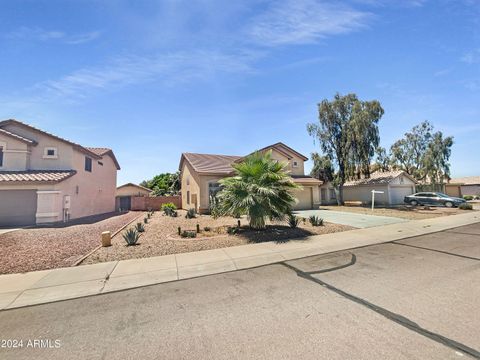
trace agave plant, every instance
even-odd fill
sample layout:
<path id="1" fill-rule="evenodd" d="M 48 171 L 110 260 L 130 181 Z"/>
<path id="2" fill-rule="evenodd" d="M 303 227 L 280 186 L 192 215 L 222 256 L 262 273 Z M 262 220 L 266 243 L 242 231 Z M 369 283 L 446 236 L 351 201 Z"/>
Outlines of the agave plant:
<path id="1" fill-rule="evenodd" d="M 137 229 L 137 232 L 141 233 L 145 231 L 145 226 L 141 222 L 137 222 L 135 228 L 136 231 Z"/>
<path id="2" fill-rule="evenodd" d="M 323 219 L 318 217 L 318 216 L 313 215 L 309 217 L 309 221 L 312 226 L 323 226 Z"/>
<path id="3" fill-rule="evenodd" d="M 189 219 L 196 218 L 196 212 L 194 208 L 189 208 L 191 209 L 188 209 L 186 214 L 185 217 L 185 218 Z"/>
<path id="4" fill-rule="evenodd" d="M 289 214 L 288 217 L 288 223 L 291 228 L 297 228 L 300 222 L 300 218 L 296 216 L 293 214 Z"/>
<path id="5" fill-rule="evenodd" d="M 242 162 L 232 165 L 236 173 L 235 176 L 219 180 L 223 186 L 222 191 L 218 194 L 220 213 L 224 215 L 236 216 L 247 215 L 250 227 L 254 229 L 266 229 L 266 219 L 283 220 L 291 212 L 295 199 L 292 190 L 299 189 L 298 185 L 294 183 L 287 170 L 287 164 L 272 159 L 271 151 L 264 153 L 257 152 L 246 157 Z"/>
<path id="6" fill-rule="evenodd" d="M 131 246 L 136 245 L 141 235 L 135 228 L 131 228 L 127 230 L 122 234 L 122 235 L 124 239 L 127 243 L 127 246 Z"/>

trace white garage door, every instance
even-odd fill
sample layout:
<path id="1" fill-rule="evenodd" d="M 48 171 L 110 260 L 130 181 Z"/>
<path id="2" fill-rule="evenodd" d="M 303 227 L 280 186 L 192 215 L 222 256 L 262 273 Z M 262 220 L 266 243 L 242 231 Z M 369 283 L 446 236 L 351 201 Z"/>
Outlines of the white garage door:
<path id="1" fill-rule="evenodd" d="M 392 187 L 390 188 L 391 198 L 392 205 L 404 204 L 404 197 L 410 195 L 414 193 L 414 188 L 409 186 L 410 187 Z"/>
<path id="2" fill-rule="evenodd" d="M 312 209 L 313 206 L 312 201 L 312 188 L 310 187 L 306 187 L 301 190 L 293 192 L 297 199 L 297 203 L 294 207 L 295 210 L 303 210 Z"/>
<path id="3" fill-rule="evenodd" d="M 0 226 L 2 227 L 19 226 L 32 225 L 36 223 L 37 198 L 36 190 L 0 190 Z"/>

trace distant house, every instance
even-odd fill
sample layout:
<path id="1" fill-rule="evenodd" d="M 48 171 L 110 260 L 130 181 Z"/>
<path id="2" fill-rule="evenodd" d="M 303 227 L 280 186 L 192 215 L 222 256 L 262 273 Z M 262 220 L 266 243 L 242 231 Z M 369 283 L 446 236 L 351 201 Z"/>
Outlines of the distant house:
<path id="1" fill-rule="evenodd" d="M 454 178 L 450 179 L 449 183 L 445 185 L 445 191 L 448 195 L 452 196 L 461 197 L 465 195 L 474 195 L 472 196 L 480 195 L 480 176 L 472 176 L 468 177 Z"/>
<path id="2" fill-rule="evenodd" d="M 371 174 L 369 178 L 365 178 L 344 183 L 343 197 L 345 202 L 358 202 L 364 204 L 371 204 L 372 190 L 384 192 L 375 194 L 375 203 L 383 205 L 392 205 L 403 204 L 405 196 L 413 194 L 415 190 L 416 181 L 404 171 L 394 171 L 382 172 L 378 171 Z M 335 191 L 331 183 L 326 183 L 320 186 L 320 200 L 321 204 L 337 204 Z"/>
<path id="3" fill-rule="evenodd" d="M 207 212 L 209 208 L 210 196 L 220 190 L 219 180 L 229 176 L 234 175 L 233 163 L 241 161 L 244 156 L 219 155 L 191 153 L 183 153 L 180 160 L 179 169 L 181 171 L 182 207 L 185 209 L 194 208 L 201 213 Z M 271 150 L 273 159 L 288 163 L 287 168 L 294 182 L 302 186 L 302 190 L 295 190 L 295 195 L 298 199 L 294 209 L 309 209 L 318 208 L 319 204 L 319 187 L 322 183 L 321 181 L 304 174 L 304 163 L 308 158 L 284 144 L 280 142 L 261 149 L 257 151 L 264 152 Z"/>
<path id="4" fill-rule="evenodd" d="M 57 222 L 98 214 L 115 211 L 115 199 L 117 171 L 120 167 L 111 149 L 86 147 L 82 146 L 16 120 L 0 121 L 0 226 L 17 226 Z"/>
<path id="5" fill-rule="evenodd" d="M 152 190 L 148 188 L 132 183 L 128 183 L 117 187 L 116 192 L 116 203 L 117 209 L 127 210 L 131 210 L 131 198 L 134 197 L 150 196 Z"/>

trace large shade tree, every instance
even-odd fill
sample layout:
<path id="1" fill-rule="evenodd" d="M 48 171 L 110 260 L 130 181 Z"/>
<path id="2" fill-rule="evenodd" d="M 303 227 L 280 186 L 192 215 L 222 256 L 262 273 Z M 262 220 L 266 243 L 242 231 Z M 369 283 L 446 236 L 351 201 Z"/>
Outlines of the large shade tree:
<path id="1" fill-rule="evenodd" d="M 311 158 L 313 161 L 313 166 L 309 176 L 311 176 L 324 182 L 329 182 L 334 180 L 334 169 L 331 162 L 330 157 L 321 155 L 316 152 L 311 154 Z"/>
<path id="2" fill-rule="evenodd" d="M 397 141 L 392 145 L 390 150 L 391 156 L 391 161 L 394 168 L 403 170 L 420 182 L 441 183 L 450 176 L 450 167 L 449 160 L 453 143 L 453 137 L 447 136 L 446 138 L 441 131 L 434 132 L 434 127 L 427 120 L 418 125 L 414 126 L 411 131 L 406 133 L 403 138 Z"/>
<path id="3" fill-rule="evenodd" d="M 337 201 L 343 205 L 343 185 L 348 179 L 357 178 L 362 175 L 369 176 L 370 172 L 370 163 L 380 142 L 378 123 L 384 112 L 379 102 L 375 100 L 371 101 L 360 101 L 354 93 L 343 96 L 336 94 L 333 100 L 324 99 L 318 106 L 318 123 L 311 123 L 306 126 L 309 134 L 317 139 L 323 152 L 332 162 L 337 170 L 335 182 L 338 186 L 339 195 Z"/>
<path id="4" fill-rule="evenodd" d="M 223 189 L 217 195 L 219 214 L 232 216 L 247 215 L 251 229 L 265 229 L 267 219 L 283 220 L 287 214 L 291 213 L 295 198 L 292 190 L 299 188 L 288 174 L 286 163 L 278 162 L 271 157 L 271 151 L 264 153 L 257 152 L 246 157 L 242 162 L 232 165 L 235 171 L 235 176 L 220 180 Z"/>
<path id="5" fill-rule="evenodd" d="M 143 181 L 139 184 L 152 190 L 154 195 L 158 196 L 171 195 L 175 195 L 179 193 L 180 189 L 180 179 L 179 172 L 174 173 L 162 173 L 153 177 L 152 179 Z"/>

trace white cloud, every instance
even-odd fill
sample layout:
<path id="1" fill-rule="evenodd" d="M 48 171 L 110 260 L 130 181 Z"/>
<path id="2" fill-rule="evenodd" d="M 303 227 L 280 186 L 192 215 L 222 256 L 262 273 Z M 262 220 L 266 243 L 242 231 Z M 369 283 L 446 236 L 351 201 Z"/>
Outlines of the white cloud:
<path id="1" fill-rule="evenodd" d="M 78 44 L 88 42 L 94 40 L 100 36 L 100 31 L 95 31 L 73 35 L 68 34 L 62 31 L 52 30 L 46 30 L 41 28 L 35 27 L 21 27 L 16 30 L 5 35 L 6 38 L 16 40 L 25 40 L 46 42 L 49 41 L 57 41 L 62 42 L 68 44 Z"/>
<path id="2" fill-rule="evenodd" d="M 471 51 L 463 55 L 460 60 L 465 63 L 470 64 L 480 63 L 480 49 L 476 49 L 476 50 Z"/>
<path id="3" fill-rule="evenodd" d="M 253 71 L 249 64 L 260 54 L 245 52 L 238 52 L 234 54 L 227 54 L 211 51 L 197 51 L 193 52 L 182 52 L 162 54 L 150 57 L 132 56 L 119 57 L 102 66 L 80 69 L 58 79 L 38 83 L 31 89 L 34 94 L 35 101 L 46 101 L 60 98 L 67 100 L 76 101 L 89 96 L 98 91 L 106 91 L 131 85 L 148 82 L 160 82 L 164 86 L 172 86 L 196 80 L 204 80 L 214 76 L 219 73 L 247 73 Z"/>
<path id="4" fill-rule="evenodd" d="M 347 33 L 356 30 L 365 26 L 367 21 L 372 15 L 368 13 L 356 10 L 346 6 L 318 0 L 287 0 L 282 2 L 275 2 L 271 3 L 269 8 L 262 14 L 254 18 L 248 28 L 247 33 L 253 42 L 266 46 L 271 46 L 314 43 L 323 38 L 333 35 Z"/>

